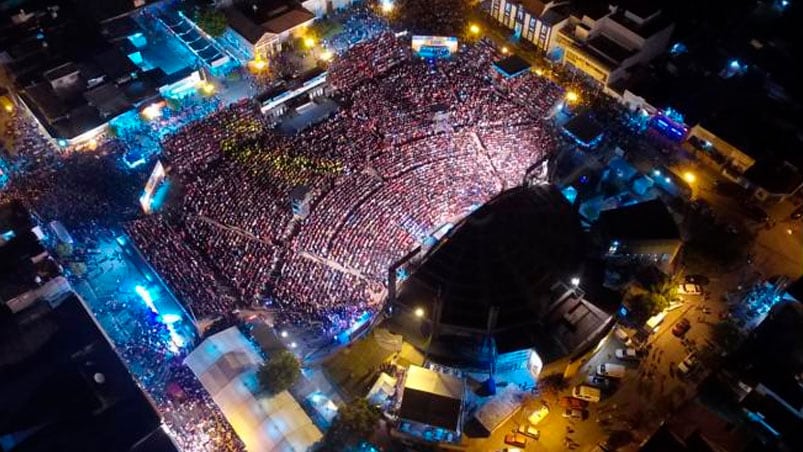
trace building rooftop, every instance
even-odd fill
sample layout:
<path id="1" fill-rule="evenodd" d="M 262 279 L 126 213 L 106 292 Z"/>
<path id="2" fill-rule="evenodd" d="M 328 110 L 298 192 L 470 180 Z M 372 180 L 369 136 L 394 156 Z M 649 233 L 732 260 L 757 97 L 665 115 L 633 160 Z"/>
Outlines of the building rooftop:
<path id="1" fill-rule="evenodd" d="M 161 427 L 161 420 L 150 400 L 141 391 L 106 337 L 79 298 L 73 294 L 53 308 L 48 303 L 40 303 L 14 315 L 0 316 L 0 434 L 4 451 L 27 452 L 60 450 L 169 452 L 178 450 Z"/>
<path id="2" fill-rule="evenodd" d="M 563 129 L 578 141 L 585 146 L 590 146 L 601 138 L 604 130 L 601 124 L 593 118 L 589 112 L 576 115 L 564 124 Z"/>
<path id="3" fill-rule="evenodd" d="M 613 65 L 618 66 L 626 59 L 630 57 L 636 53 L 636 51 L 626 48 L 602 34 L 598 34 L 589 40 L 586 45 L 586 48 L 594 50 L 599 57 L 603 58 Z"/>
<path id="4" fill-rule="evenodd" d="M 761 384 L 771 390 L 797 411 L 803 410 L 803 388 L 795 378 L 803 373 L 803 303 L 788 301 L 775 305 L 765 320 L 754 330 L 750 337 L 738 351 L 734 353 L 729 367 L 749 384 Z"/>
<path id="5" fill-rule="evenodd" d="M 464 395 L 464 382 L 456 377 L 444 374 L 422 367 L 411 365 L 407 371 L 401 405 L 399 412 L 400 418 L 455 431 L 460 429 L 462 402 Z"/>
<path id="6" fill-rule="evenodd" d="M 544 306 L 539 296 L 548 294 L 550 287 L 558 280 L 579 272 L 585 252 L 585 239 L 578 219 L 570 206 L 556 189 L 542 188 L 516 188 L 503 193 L 480 208 L 454 228 L 442 243 L 432 250 L 421 266 L 412 277 L 411 293 L 420 290 L 436 293 L 443 302 L 442 322 L 450 324 L 485 329 L 490 309 L 498 309 L 498 327 L 502 328 L 536 316 Z"/>
<path id="7" fill-rule="evenodd" d="M 280 34 L 312 20 L 315 18 L 314 14 L 292 0 L 247 0 L 239 3 L 232 7 L 227 8 L 225 12 L 231 27 L 254 45 L 266 33 Z"/>
<path id="8" fill-rule="evenodd" d="M 508 77 L 513 77 L 522 73 L 530 69 L 530 65 L 527 61 L 516 55 L 511 55 L 499 61 L 492 63 Z"/>
<path id="9" fill-rule="evenodd" d="M 600 213 L 598 225 L 605 235 L 612 239 L 625 240 L 681 240 L 680 233 L 673 217 L 661 199 L 652 200 L 614 209 L 605 210 Z"/>

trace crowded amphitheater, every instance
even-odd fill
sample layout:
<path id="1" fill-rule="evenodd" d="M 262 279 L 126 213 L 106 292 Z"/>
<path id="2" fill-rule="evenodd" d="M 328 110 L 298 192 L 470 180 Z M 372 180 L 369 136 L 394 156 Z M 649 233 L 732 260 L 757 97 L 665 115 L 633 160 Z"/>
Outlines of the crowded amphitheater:
<path id="1" fill-rule="evenodd" d="M 262 309 L 273 313 L 277 327 L 303 329 L 309 334 L 330 338 L 353 325 L 356 319 L 381 312 L 387 291 L 388 268 L 432 238 L 434 231 L 460 220 L 499 193 L 523 184 L 528 173 L 552 153 L 557 137 L 546 119 L 563 95 L 559 86 L 530 72 L 514 78 L 504 77 L 492 64 L 506 56 L 487 41 L 462 45 L 451 58 L 432 60 L 417 57 L 411 50 L 409 37 L 386 33 L 350 48 L 328 66 L 327 82 L 338 110 L 295 135 L 283 133 L 261 113 L 258 104 L 249 99 L 232 104 L 164 139 L 161 160 L 181 195 L 168 210 L 125 223 L 124 228 L 138 248 L 197 319 L 212 319 L 239 309 Z"/>

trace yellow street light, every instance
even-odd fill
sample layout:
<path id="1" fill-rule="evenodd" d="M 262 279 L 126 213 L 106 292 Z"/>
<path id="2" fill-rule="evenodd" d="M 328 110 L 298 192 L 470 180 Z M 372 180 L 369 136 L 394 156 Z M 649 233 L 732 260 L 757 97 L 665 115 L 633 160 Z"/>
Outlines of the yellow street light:
<path id="1" fill-rule="evenodd" d="M 696 176 L 693 172 L 689 171 L 687 171 L 683 173 L 683 178 L 687 183 L 692 184 L 696 181 Z"/>
<path id="2" fill-rule="evenodd" d="M 579 95 L 574 91 L 568 91 L 565 96 L 566 100 L 570 103 L 574 103 L 578 101 L 579 99 Z"/>
<path id="3" fill-rule="evenodd" d="M 501 51 L 504 55 L 505 54 L 509 53 L 509 50 L 507 46 L 503 46 L 501 49 Z"/>
<path id="4" fill-rule="evenodd" d="M 332 51 L 327 49 L 323 50 L 320 54 L 320 60 L 326 62 L 328 62 L 332 60 L 334 55 Z"/>
<path id="5" fill-rule="evenodd" d="M 476 24 L 472 24 L 469 26 L 469 30 L 471 34 L 477 35 L 479 34 L 481 30 L 479 26 Z"/>
<path id="6" fill-rule="evenodd" d="M 415 309 L 414 313 L 416 317 L 421 318 L 424 316 L 425 312 L 423 308 L 419 307 Z"/>
<path id="7" fill-rule="evenodd" d="M 147 120 L 153 120 L 162 116 L 162 106 L 158 103 L 153 103 L 142 110 L 143 117 Z"/>
<path id="8" fill-rule="evenodd" d="M 388 14 L 392 12 L 394 8 L 394 3 L 390 0 L 383 0 L 381 3 L 381 11 L 386 14 Z"/>
<path id="9" fill-rule="evenodd" d="M 256 57 L 255 59 L 249 62 L 249 67 L 255 72 L 261 72 L 266 69 L 268 65 L 267 61 L 259 57 Z"/>
<path id="10" fill-rule="evenodd" d="M 214 93 L 215 91 L 215 85 L 212 83 L 208 81 L 201 81 L 199 84 L 199 88 L 203 95 L 210 95 Z"/>
<path id="11" fill-rule="evenodd" d="M 315 46 L 316 42 L 314 38 L 310 37 L 305 37 L 303 41 L 305 46 L 308 48 L 312 48 Z"/>
<path id="12" fill-rule="evenodd" d="M 538 76 L 543 76 L 544 73 L 543 69 L 539 68 L 536 68 L 535 70 L 535 74 Z"/>

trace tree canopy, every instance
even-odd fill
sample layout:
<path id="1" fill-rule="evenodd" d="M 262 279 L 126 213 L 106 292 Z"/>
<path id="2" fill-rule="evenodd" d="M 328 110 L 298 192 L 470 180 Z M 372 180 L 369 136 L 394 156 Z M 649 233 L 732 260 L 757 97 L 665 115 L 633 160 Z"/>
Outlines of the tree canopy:
<path id="1" fill-rule="evenodd" d="M 220 11 L 211 7 L 207 7 L 196 11 L 193 18 L 196 24 L 206 33 L 213 37 L 220 37 L 226 30 L 228 23 L 225 15 Z"/>
<path id="2" fill-rule="evenodd" d="M 321 450 L 351 450 L 371 437 L 381 416 L 380 409 L 371 405 L 363 398 L 358 398 L 339 408 L 338 413 L 323 440 Z"/>
<path id="3" fill-rule="evenodd" d="M 642 323 L 651 317 L 657 314 L 668 307 L 670 302 L 666 297 L 656 293 L 650 292 L 646 292 L 633 295 L 628 298 L 626 304 L 628 305 L 631 318 L 635 323 Z"/>
<path id="4" fill-rule="evenodd" d="M 275 394 L 288 389 L 297 381 L 301 374 L 301 368 L 298 360 L 290 351 L 283 350 L 276 353 L 267 360 L 258 371 L 258 378 L 262 389 L 271 394 Z"/>

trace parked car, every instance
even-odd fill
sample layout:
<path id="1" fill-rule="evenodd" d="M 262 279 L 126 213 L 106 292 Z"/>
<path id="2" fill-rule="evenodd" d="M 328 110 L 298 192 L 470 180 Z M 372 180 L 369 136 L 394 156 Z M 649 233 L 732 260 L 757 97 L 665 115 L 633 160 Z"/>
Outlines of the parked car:
<path id="1" fill-rule="evenodd" d="M 698 361 L 694 352 L 691 352 L 686 356 L 682 362 L 678 364 L 678 369 L 682 375 L 686 375 L 693 370 L 696 366 Z"/>
<path id="2" fill-rule="evenodd" d="M 682 337 L 688 332 L 691 327 L 691 324 L 689 320 L 685 318 L 683 318 L 674 325 L 672 329 L 672 334 L 677 337 Z"/>
<path id="3" fill-rule="evenodd" d="M 586 383 L 592 386 L 605 390 L 610 388 L 612 381 L 604 377 L 595 375 L 589 375 L 586 381 Z"/>
<path id="4" fill-rule="evenodd" d="M 737 198 L 743 196 L 745 193 L 745 189 L 738 184 L 730 182 L 723 182 L 719 181 L 714 184 L 714 190 L 717 194 L 728 197 Z"/>
<path id="5" fill-rule="evenodd" d="M 633 345 L 633 341 L 627 333 L 625 330 L 620 327 L 617 326 L 614 330 L 614 334 L 624 345 L 629 347 Z"/>
<path id="6" fill-rule="evenodd" d="M 522 447 L 526 447 L 527 443 L 527 437 L 521 434 L 517 433 L 506 434 L 504 441 L 505 443 L 513 446 Z"/>
<path id="7" fill-rule="evenodd" d="M 605 363 L 601 364 L 597 367 L 597 373 L 598 375 L 610 378 L 624 378 L 626 368 L 622 365 L 611 363 Z"/>
<path id="8" fill-rule="evenodd" d="M 561 414 L 564 418 L 585 420 L 588 414 L 586 410 L 568 408 Z"/>
<path id="9" fill-rule="evenodd" d="M 710 282 L 709 278 L 703 275 L 699 274 L 690 274 L 685 276 L 685 282 L 689 284 L 704 285 L 708 284 Z"/>
<path id="10" fill-rule="evenodd" d="M 535 440 L 538 440 L 540 436 L 540 431 L 532 426 L 527 424 L 521 424 L 518 428 L 516 433 L 523 435 Z"/>
<path id="11" fill-rule="evenodd" d="M 765 223 L 769 221 L 769 215 L 763 209 L 758 206 L 754 204 L 744 203 L 739 203 L 743 211 L 747 216 L 750 219 L 756 222 Z"/>
<path id="12" fill-rule="evenodd" d="M 678 293 L 682 295 L 699 295 L 702 293 L 702 289 L 698 284 L 682 283 L 684 284 L 679 284 L 678 289 Z"/>
<path id="13" fill-rule="evenodd" d="M 578 402 L 572 402 L 570 401 L 568 405 L 560 405 L 562 406 L 572 408 L 584 408 L 588 406 L 588 402 L 599 402 L 601 398 L 601 392 L 599 388 L 587 385 L 578 385 L 573 388 L 572 397 L 566 397 Z"/>
<path id="14" fill-rule="evenodd" d="M 637 351 L 633 348 L 625 348 L 623 349 L 618 349 L 614 352 L 617 359 L 624 360 L 638 360 L 639 358 Z"/>
<path id="15" fill-rule="evenodd" d="M 549 413 L 549 409 L 545 406 L 540 406 L 542 407 L 535 409 L 528 418 L 528 422 L 533 425 L 536 425 L 544 419 Z"/>

